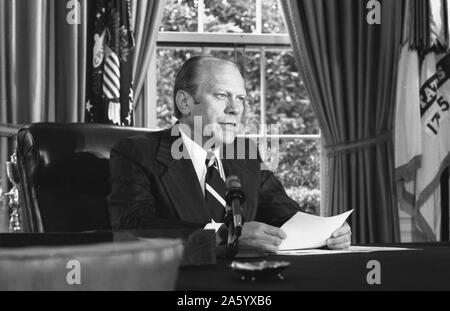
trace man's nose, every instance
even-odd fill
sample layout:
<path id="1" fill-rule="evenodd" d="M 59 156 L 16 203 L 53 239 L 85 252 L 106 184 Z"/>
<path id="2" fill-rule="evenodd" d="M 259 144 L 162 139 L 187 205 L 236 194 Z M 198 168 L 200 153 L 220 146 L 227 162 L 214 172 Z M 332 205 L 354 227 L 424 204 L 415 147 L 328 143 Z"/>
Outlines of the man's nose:
<path id="1" fill-rule="evenodd" d="M 227 105 L 225 109 L 225 113 L 230 114 L 238 115 L 241 111 L 241 106 L 237 99 L 235 98 L 230 97 L 228 101 Z"/>

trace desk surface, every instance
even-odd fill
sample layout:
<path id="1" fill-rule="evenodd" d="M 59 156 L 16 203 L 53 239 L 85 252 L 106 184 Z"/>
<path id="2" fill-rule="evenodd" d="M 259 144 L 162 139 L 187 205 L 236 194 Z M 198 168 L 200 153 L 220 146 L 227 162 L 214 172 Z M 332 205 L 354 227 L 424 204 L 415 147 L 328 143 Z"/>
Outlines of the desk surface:
<path id="1" fill-rule="evenodd" d="M 318 290 L 450 290 L 450 244 L 397 244 L 397 246 L 422 248 L 420 250 L 379 252 L 324 255 L 292 256 L 284 256 L 274 255 L 268 256 L 263 260 L 281 260 L 290 262 L 291 266 L 282 273 L 284 280 L 273 277 L 257 281 L 241 280 L 241 276 L 229 268 L 230 260 L 218 260 L 216 266 L 194 267 L 184 267 L 180 269 L 177 284 L 177 290 L 230 290 L 239 291 L 244 290 L 267 291 Z M 367 269 L 367 263 L 371 260 L 377 260 L 380 264 L 381 284 L 368 285 L 367 276 L 372 269 Z"/>
<path id="2" fill-rule="evenodd" d="M 178 290 L 208 290 L 217 291 L 222 290 L 283 291 L 308 290 L 450 290 L 450 243 L 423 243 L 421 244 L 404 244 L 388 245 L 401 247 L 416 248 L 418 250 L 324 255 L 290 256 L 271 255 L 263 258 L 268 261 L 277 260 L 289 261 L 292 265 L 282 273 L 284 280 L 273 277 L 256 281 L 242 280 L 240 276 L 229 268 L 230 260 L 218 259 L 216 264 L 196 267 L 180 267 L 176 288 Z M 85 244 L 103 242 L 110 242 L 114 240 L 112 232 L 100 232 L 98 233 L 59 233 L 37 234 L 0 234 L 0 247 L 15 247 L 35 245 L 62 245 Z M 377 260 L 380 264 L 381 285 L 368 285 L 367 280 L 367 274 L 373 269 L 367 268 L 367 263 L 371 260 Z M 241 259 L 238 261 L 257 261 L 262 259 L 255 259 L 249 260 Z M 182 231 L 182 235 L 188 234 Z"/>

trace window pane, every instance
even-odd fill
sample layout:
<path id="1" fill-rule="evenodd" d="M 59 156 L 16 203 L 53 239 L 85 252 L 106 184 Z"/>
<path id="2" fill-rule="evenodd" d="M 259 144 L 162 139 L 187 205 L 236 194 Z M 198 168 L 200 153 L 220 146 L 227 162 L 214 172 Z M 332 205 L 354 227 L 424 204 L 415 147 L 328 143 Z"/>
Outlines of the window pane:
<path id="1" fill-rule="evenodd" d="M 282 139 L 277 140 L 268 138 L 266 148 L 261 142 L 259 143 L 261 155 L 266 163 L 279 179 L 285 188 L 289 196 L 295 200 L 303 208 L 310 212 L 319 213 L 320 193 L 320 140 Z"/>
<path id="2" fill-rule="evenodd" d="M 198 28 L 198 0 L 168 0 L 165 8 L 163 17 L 159 31 L 182 31 L 197 32 Z"/>
<path id="3" fill-rule="evenodd" d="M 283 17 L 281 5 L 279 0 L 262 0 L 262 33 L 287 33 Z"/>
<path id="4" fill-rule="evenodd" d="M 312 109 L 306 87 L 301 76 L 299 75 L 292 50 L 282 50 L 273 52 L 271 51 L 266 52 L 266 79 L 267 83 L 266 106 L 266 113 L 267 123 L 272 124 L 281 124 L 283 134 L 319 134 L 319 129 L 317 120 Z"/>
<path id="5" fill-rule="evenodd" d="M 241 65 L 241 71 L 245 80 L 248 99 L 246 106 L 244 118 L 245 122 L 245 129 L 244 133 L 249 134 L 256 134 L 260 133 L 261 113 L 261 77 L 260 64 L 261 54 L 259 50 L 255 50 L 251 51 L 246 51 L 244 61 Z"/>
<path id="6" fill-rule="evenodd" d="M 205 6 L 205 13 L 204 28 L 205 32 L 234 33 L 251 33 L 255 32 L 256 26 L 256 7 L 255 0 L 251 1 L 247 0 L 230 0 L 226 1 L 222 0 L 204 0 Z"/>
<path id="7" fill-rule="evenodd" d="M 176 120 L 173 113 L 173 101 L 172 97 L 175 78 L 177 72 L 184 61 L 193 56 L 201 54 L 201 48 L 190 49 L 184 48 L 177 49 L 157 48 L 157 95 L 158 93 L 157 102 L 157 126 L 160 128 L 166 128 L 172 125 Z"/>

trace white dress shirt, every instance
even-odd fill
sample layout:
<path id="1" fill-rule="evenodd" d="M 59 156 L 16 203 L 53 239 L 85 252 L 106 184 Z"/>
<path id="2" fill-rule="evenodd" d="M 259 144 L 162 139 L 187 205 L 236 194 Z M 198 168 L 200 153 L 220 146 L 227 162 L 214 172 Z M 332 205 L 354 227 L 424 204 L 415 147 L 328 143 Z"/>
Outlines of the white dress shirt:
<path id="1" fill-rule="evenodd" d="M 180 129 L 180 131 L 184 146 L 187 150 L 189 157 L 192 162 L 200 184 L 202 190 L 205 197 L 205 186 L 207 169 L 206 165 L 206 161 L 208 152 L 201 146 L 196 142 L 189 137 Z M 213 151 L 219 170 L 220 177 L 225 181 L 225 176 L 221 160 L 220 159 L 220 148 L 218 148 Z M 223 223 L 216 223 L 211 218 L 211 223 L 207 224 L 204 229 L 213 229 L 217 232 L 220 227 Z"/>
<path id="2" fill-rule="evenodd" d="M 205 183 L 207 168 L 205 164 L 207 157 L 208 152 L 201 146 L 196 142 L 189 137 L 180 129 L 181 136 L 185 147 L 192 162 L 204 195 L 205 195 Z M 216 148 L 213 152 L 215 156 L 219 170 L 220 177 L 225 181 L 225 176 L 221 160 L 220 159 L 220 148 Z"/>

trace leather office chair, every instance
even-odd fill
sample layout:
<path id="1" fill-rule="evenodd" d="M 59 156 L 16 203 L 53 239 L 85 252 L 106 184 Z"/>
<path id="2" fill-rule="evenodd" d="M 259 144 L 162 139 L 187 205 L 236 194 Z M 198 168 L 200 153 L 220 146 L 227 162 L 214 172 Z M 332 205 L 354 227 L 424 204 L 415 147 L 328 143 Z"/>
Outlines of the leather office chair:
<path id="1" fill-rule="evenodd" d="M 110 152 L 115 143 L 122 138 L 150 131 L 149 129 L 125 127 L 101 124 L 73 123 L 36 123 L 19 130 L 17 138 L 17 158 L 21 181 L 23 210 L 25 230 L 32 232 L 77 232 L 93 230 L 106 230 L 111 228 L 106 200 L 110 191 L 109 176 L 109 160 Z"/>
<path id="2" fill-rule="evenodd" d="M 92 245 L 27 247 L 4 249 L 0 252 L 0 290 L 111 290 L 173 290 L 174 288 L 183 251 L 183 245 L 181 240 L 173 239 L 144 239 L 146 240 L 111 243 L 103 243 Z"/>

